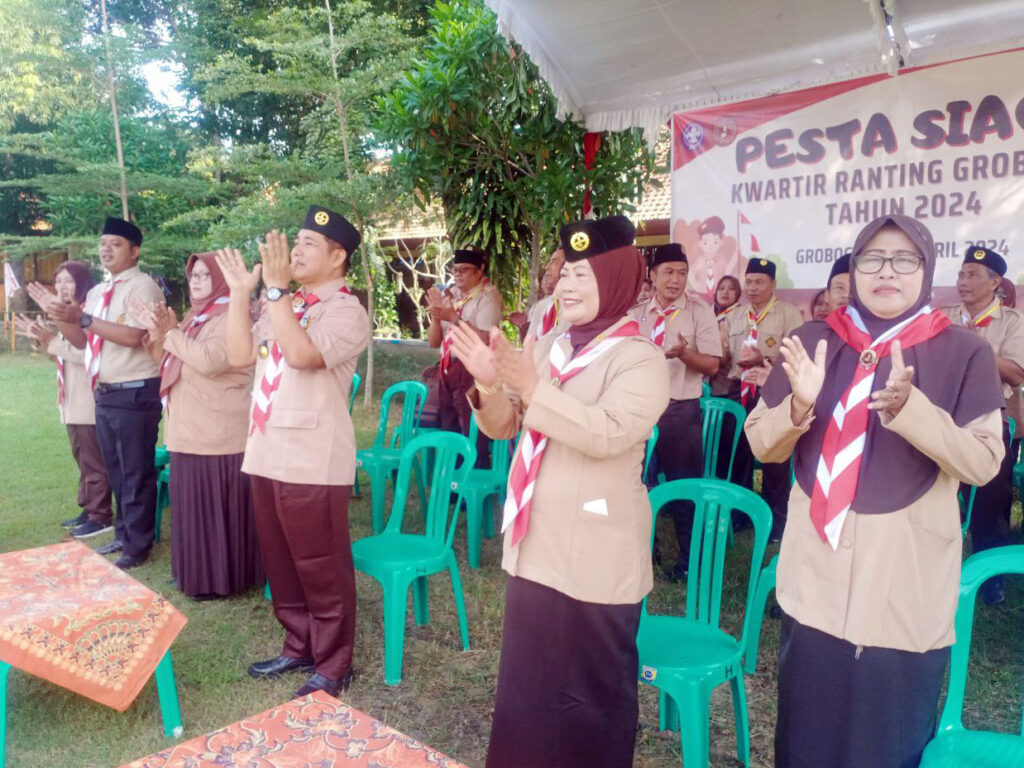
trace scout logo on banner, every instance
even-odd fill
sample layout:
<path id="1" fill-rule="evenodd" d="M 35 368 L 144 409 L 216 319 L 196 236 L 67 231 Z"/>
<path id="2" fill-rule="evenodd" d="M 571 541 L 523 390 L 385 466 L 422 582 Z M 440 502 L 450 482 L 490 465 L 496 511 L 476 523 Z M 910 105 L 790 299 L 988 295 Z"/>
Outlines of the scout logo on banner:
<path id="1" fill-rule="evenodd" d="M 713 287 L 724 274 L 742 275 L 748 257 L 767 258 L 777 261 L 779 288 L 823 288 L 833 260 L 849 249 L 862 226 L 879 215 L 901 213 L 921 219 L 934 234 L 939 256 L 935 285 L 952 285 L 968 244 L 981 242 L 1008 257 L 1010 279 L 1024 278 L 1024 264 L 1015 257 L 1024 246 L 1024 85 L 1024 49 L 906 71 L 896 77 L 874 76 L 672 116 L 672 240 L 685 246 L 690 260 L 690 290 L 711 300 Z"/>

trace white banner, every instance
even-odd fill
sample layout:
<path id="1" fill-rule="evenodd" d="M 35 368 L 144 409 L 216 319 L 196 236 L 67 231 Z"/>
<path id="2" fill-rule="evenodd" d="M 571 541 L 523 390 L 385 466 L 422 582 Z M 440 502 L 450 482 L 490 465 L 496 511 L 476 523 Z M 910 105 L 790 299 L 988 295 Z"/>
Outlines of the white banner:
<path id="1" fill-rule="evenodd" d="M 683 244 L 689 257 L 691 291 L 710 300 L 715 284 L 725 273 L 741 276 L 748 258 L 767 258 L 777 262 L 779 288 L 816 289 L 824 287 L 833 260 L 849 250 L 860 228 L 879 215 L 900 213 L 918 218 L 932 231 L 939 257 L 935 286 L 952 285 L 968 244 L 981 243 L 1005 255 L 1010 266 L 1007 277 L 1021 283 L 1024 272 L 1024 155 L 1024 49 L 902 72 L 898 77 L 876 76 L 672 116 L 672 241 Z"/>

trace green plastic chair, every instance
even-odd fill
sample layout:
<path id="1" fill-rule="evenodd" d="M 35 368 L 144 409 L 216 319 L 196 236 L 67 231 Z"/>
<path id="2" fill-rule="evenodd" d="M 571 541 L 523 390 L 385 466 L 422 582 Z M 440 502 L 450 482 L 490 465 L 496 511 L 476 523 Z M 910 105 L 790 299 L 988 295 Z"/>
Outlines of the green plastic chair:
<path id="1" fill-rule="evenodd" d="M 358 540 L 352 546 L 354 567 L 378 580 L 383 590 L 385 649 L 385 683 L 391 686 L 401 684 L 404 648 L 407 596 L 413 586 L 414 619 L 417 626 L 426 625 L 429 621 L 427 576 L 448 569 L 457 611 L 463 650 L 469 651 L 468 627 L 460 574 L 452 546 L 461 500 L 461 488 L 475 459 L 475 448 L 464 435 L 450 432 L 438 432 L 413 439 L 402 452 L 398 471 L 392 511 L 383 533 Z M 404 513 L 409 497 L 409 485 L 416 461 L 428 449 L 435 453 L 429 496 L 425 502 L 425 534 L 401 533 Z M 458 494 L 455 504 L 451 504 L 452 491 Z"/>
<path id="2" fill-rule="evenodd" d="M 642 481 L 646 486 L 651 479 L 649 476 L 649 469 L 651 462 L 660 434 L 658 426 L 654 424 L 651 435 L 647 442 L 646 447 L 645 458 L 642 475 Z M 652 481 L 656 484 L 663 481 L 663 475 L 660 474 Z"/>
<path id="3" fill-rule="evenodd" d="M 962 528 L 962 537 L 966 537 L 969 529 L 976 495 L 977 487 L 972 485 L 967 499 L 965 501 L 962 490 L 958 495 L 958 499 L 961 509 L 961 516 L 963 517 Z M 1021 477 L 1018 473 L 1024 473 L 1024 468 L 1022 468 L 1018 459 L 1013 469 L 1013 475 L 1012 484 L 1022 489 L 1022 493 L 1024 493 L 1024 487 L 1021 486 Z M 1011 445 L 1015 437 L 1016 427 L 1015 420 L 1011 417 L 1007 417 Z"/>
<path id="4" fill-rule="evenodd" d="M 1004 574 L 1024 574 L 1024 546 L 1016 545 L 993 548 L 971 556 L 963 565 L 958 606 L 955 622 L 956 643 L 952 648 L 948 690 L 935 737 L 929 743 L 923 753 L 919 768 L 1012 768 L 1024 766 L 1024 735 L 966 729 L 963 724 L 963 705 L 977 591 L 989 578 Z"/>
<path id="5" fill-rule="evenodd" d="M 169 480 L 170 478 L 170 466 L 169 464 L 159 471 L 157 482 L 157 497 L 155 515 L 154 543 L 159 542 L 161 538 L 161 534 L 163 511 L 170 506 Z"/>
<path id="6" fill-rule="evenodd" d="M 710 383 L 706 380 L 702 382 L 702 397 L 712 397 L 712 391 Z"/>
<path id="7" fill-rule="evenodd" d="M 753 675 L 756 671 L 758 652 L 764 614 L 768 599 L 776 586 L 776 576 L 778 557 L 777 553 L 762 570 L 758 582 L 748 628 L 747 644 L 744 656 L 744 670 L 746 674 Z"/>
<path id="8" fill-rule="evenodd" d="M 649 492 L 654 517 L 670 501 L 692 500 L 696 506 L 686 591 L 686 616 L 649 615 L 645 598 L 637 640 L 641 680 L 659 688 L 661 730 L 681 730 L 682 755 L 685 768 L 707 767 L 709 759 L 709 702 L 715 687 L 730 682 L 736 723 L 738 759 L 748 766 L 750 759 L 749 731 L 742 663 L 759 575 L 771 524 L 771 513 L 766 503 L 750 490 L 717 479 L 686 479 L 663 483 Z M 738 639 L 720 628 L 724 563 L 733 509 L 750 517 L 754 531 L 743 627 Z"/>
<path id="9" fill-rule="evenodd" d="M 180 707 L 175 680 L 171 653 L 169 649 L 164 655 L 154 671 L 153 676 L 156 682 L 158 697 L 165 736 L 170 739 L 180 738 L 184 731 L 182 723 Z M 6 757 L 7 715 L 7 683 L 11 665 L 0 660 L 0 768 L 4 768 Z"/>
<path id="10" fill-rule="evenodd" d="M 735 456 L 746 415 L 744 408 L 738 403 L 727 398 L 715 397 L 701 397 L 700 402 L 702 414 L 702 438 L 704 450 L 704 478 L 718 478 L 717 470 L 720 451 L 722 430 L 726 419 L 732 417 L 735 427 L 731 446 L 727 446 L 729 453 L 728 471 L 725 477 L 720 479 L 728 480 L 731 476 Z"/>
<path id="11" fill-rule="evenodd" d="M 393 477 L 401 460 L 403 450 L 414 438 L 422 408 L 427 396 L 427 386 L 421 382 L 409 380 L 398 382 L 387 389 L 382 396 L 377 434 L 373 447 L 356 451 L 356 468 L 365 471 L 370 480 L 372 519 L 372 529 L 375 534 L 384 530 L 384 506 L 387 480 Z M 393 398 L 402 396 L 402 408 L 400 422 L 388 433 L 390 412 Z M 421 486 L 421 499 L 426 498 Z"/>
<path id="12" fill-rule="evenodd" d="M 467 558 L 470 568 L 479 569 L 483 535 L 491 539 L 495 534 L 495 518 L 504 504 L 510 464 L 510 440 L 491 440 L 491 466 L 484 468 L 471 468 L 461 488 L 466 515 L 467 537 Z M 474 414 L 471 423 L 469 439 L 471 445 L 476 446 L 479 428 Z M 491 505 L 484 505 L 489 498 L 493 501 Z"/>

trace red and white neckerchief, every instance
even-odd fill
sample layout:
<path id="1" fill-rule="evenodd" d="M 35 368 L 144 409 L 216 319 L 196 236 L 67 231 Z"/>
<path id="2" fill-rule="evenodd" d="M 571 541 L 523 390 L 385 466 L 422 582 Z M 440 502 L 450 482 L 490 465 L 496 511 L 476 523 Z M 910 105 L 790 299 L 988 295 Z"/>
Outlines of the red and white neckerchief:
<path id="1" fill-rule="evenodd" d="M 103 337 L 93 332 L 86 331 L 86 344 L 84 352 L 84 365 L 89 379 L 90 387 L 94 390 L 97 384 L 100 367 L 100 360 L 104 341 Z M 106 320 L 114 291 L 115 286 L 121 281 L 114 278 L 104 290 L 98 308 L 91 313 L 95 319 Z"/>
<path id="2" fill-rule="evenodd" d="M 518 454 L 511 468 L 508 480 L 508 492 L 503 512 L 502 533 L 513 524 L 511 546 L 517 545 L 527 533 L 535 483 L 546 447 L 548 438 L 536 429 L 526 429 L 522 436 Z M 576 356 L 570 356 L 557 342 L 552 346 L 549 358 L 552 384 L 559 387 L 582 371 L 591 363 L 627 337 L 640 335 L 639 325 L 630 319 L 608 335 L 600 334 Z"/>
<path id="3" fill-rule="evenodd" d="M 842 308 L 831 313 L 825 320 L 844 342 L 861 355 L 851 383 L 835 406 L 824 436 L 810 503 L 810 514 L 813 525 L 823 540 L 836 551 L 844 522 L 855 496 L 870 412 L 868 407 L 878 361 L 890 355 L 892 341 L 899 340 L 903 351 L 933 337 L 951 324 L 946 315 L 926 305 L 914 315 L 872 341 L 858 312 L 852 307 Z"/>
<path id="4" fill-rule="evenodd" d="M 652 311 L 656 314 L 657 318 L 653 325 L 650 336 L 650 340 L 658 347 L 662 347 L 666 336 L 667 326 L 675 317 L 681 309 L 674 304 L 664 309 L 660 308 L 657 303 L 657 299 L 652 299 L 651 306 Z"/>
<path id="5" fill-rule="evenodd" d="M 200 327 L 204 324 L 214 315 L 210 310 L 214 307 L 226 305 L 230 302 L 230 296 L 222 296 L 206 307 L 204 312 L 193 316 L 187 326 L 180 328 L 186 338 L 191 338 L 196 335 Z M 173 356 L 170 352 L 165 352 L 161 362 L 160 373 L 162 378 L 169 365 Z M 167 392 L 163 390 L 163 385 L 161 385 L 162 392 L 161 399 L 162 403 L 166 408 L 168 397 Z"/>
<path id="6" fill-rule="evenodd" d="M 440 349 L 440 367 L 442 375 L 446 375 L 450 367 L 453 342 L 452 334 L 455 323 L 451 323 L 447 333 L 443 337 Z M 488 284 L 487 278 L 483 278 L 470 292 L 460 299 L 453 301 L 453 307 L 457 313 L 457 318 L 461 318 L 462 312 L 465 306 L 485 288 Z"/>
<path id="7" fill-rule="evenodd" d="M 755 315 L 752 306 L 748 311 L 749 332 L 747 338 L 743 341 L 743 346 L 757 349 L 758 324 L 763 321 L 765 317 L 776 304 L 778 298 L 774 296 L 759 314 Z M 752 401 L 756 397 L 758 386 L 750 378 L 752 372 L 750 368 L 742 369 L 740 377 L 740 383 L 741 404 L 746 408 L 748 401 Z"/>
<path id="8" fill-rule="evenodd" d="M 262 377 L 254 393 L 253 399 L 251 435 L 257 428 L 261 432 L 265 432 L 267 422 L 270 416 L 273 402 L 287 364 L 276 339 L 264 354 L 263 350 L 267 348 L 261 345 L 260 355 L 266 354 L 267 360 Z M 322 300 L 314 293 L 303 294 L 300 290 L 293 297 L 293 312 L 305 328 L 305 316 L 310 308 Z M 346 284 L 337 289 L 339 293 L 352 294 Z"/>
<path id="9" fill-rule="evenodd" d="M 740 306 L 740 302 L 737 302 L 724 309 L 716 315 L 716 320 L 720 322 L 726 318 L 730 314 Z"/>
<path id="10" fill-rule="evenodd" d="M 551 304 L 545 312 L 536 331 L 536 338 L 539 339 L 554 330 L 557 323 L 558 315 L 558 306 L 557 299 L 553 298 Z"/>
<path id="11" fill-rule="evenodd" d="M 66 400 L 65 361 L 63 357 L 59 356 L 56 358 L 57 364 L 57 377 L 58 399 L 58 406 L 63 406 Z"/>
<path id="12" fill-rule="evenodd" d="M 965 309 L 961 311 L 961 319 L 964 326 L 970 329 L 986 327 L 991 324 L 994 312 L 1000 308 L 1001 304 L 1000 298 L 996 297 L 991 305 L 979 315 L 977 319 L 972 319 Z"/>

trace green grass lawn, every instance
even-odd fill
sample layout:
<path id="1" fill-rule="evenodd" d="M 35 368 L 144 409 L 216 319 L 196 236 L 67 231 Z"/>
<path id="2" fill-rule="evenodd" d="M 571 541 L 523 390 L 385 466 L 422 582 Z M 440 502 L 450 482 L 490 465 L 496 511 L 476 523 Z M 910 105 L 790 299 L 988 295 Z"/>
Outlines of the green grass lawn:
<path id="1" fill-rule="evenodd" d="M 473 767 L 484 764 L 501 637 L 504 577 L 500 569 L 500 541 L 485 539 L 481 570 L 471 571 L 465 561 L 465 534 L 455 537 L 465 590 L 472 651 L 462 653 L 449 583 L 442 574 L 431 580 L 431 624 L 421 629 L 408 622 L 403 683 L 397 687 L 384 686 L 382 606 L 379 585 L 365 576 L 358 575 L 357 678 L 343 700 Z M 165 513 L 162 541 L 154 547 L 152 560 L 131 574 L 169 598 L 190 620 L 172 647 L 187 739 L 288 701 L 302 676 L 257 683 L 244 673 L 249 662 L 277 655 L 283 635 L 260 591 L 223 601 L 195 603 L 178 593 L 169 576 L 170 515 Z M 75 515 L 76 469 L 54 407 L 55 391 L 53 366 L 40 357 L 0 355 L 0 551 L 18 550 L 65 540 L 58 521 Z M 166 747 L 154 683 L 149 682 L 127 712 L 121 714 L 12 669 L 9 686 L 8 767 L 15 768 L 46 766 L 115 766 Z M 997 610 L 979 607 L 968 701 L 972 725 L 1011 731 L 1020 729 L 1024 590 L 1011 579 L 1007 606 Z M 746 679 L 754 766 L 772 765 L 778 622 L 766 617 L 757 675 Z M 651 768 L 680 765 L 678 735 L 657 732 L 657 698 L 651 688 L 641 685 L 641 726 L 634 765 Z M 435 359 L 436 351 L 386 345 L 378 348 L 376 396 L 394 381 L 415 376 Z M 734 723 L 727 686 L 714 695 L 711 711 L 712 765 L 735 765 Z M 749 558 L 748 535 L 740 535 L 728 563 L 724 625 L 738 630 L 745 591 L 744 558 Z M 651 601 L 652 611 L 682 612 L 683 587 L 658 581 Z M 350 513 L 354 540 L 370 534 L 368 484 L 363 484 L 363 497 L 353 502 Z M 376 430 L 377 412 L 363 409 L 361 396 L 354 415 L 359 445 L 369 445 Z M 674 540 L 666 526 L 662 541 Z"/>

